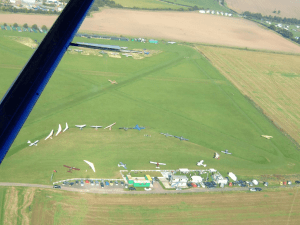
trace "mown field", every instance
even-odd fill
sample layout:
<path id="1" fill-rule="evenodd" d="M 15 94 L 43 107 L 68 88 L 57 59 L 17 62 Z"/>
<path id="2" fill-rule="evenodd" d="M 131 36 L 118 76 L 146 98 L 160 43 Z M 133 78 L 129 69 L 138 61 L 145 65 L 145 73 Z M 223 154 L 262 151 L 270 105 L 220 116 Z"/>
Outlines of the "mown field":
<path id="1" fill-rule="evenodd" d="M 57 170 L 53 181 L 76 177 L 105 178 L 119 177 L 117 163 L 121 161 L 127 164 L 129 169 L 155 169 L 149 161 L 162 161 L 168 165 L 163 168 L 168 169 L 188 168 L 197 169 L 196 162 L 203 159 L 209 168 L 216 168 L 224 174 L 230 171 L 235 173 L 239 176 L 269 174 L 294 174 L 299 172 L 299 153 L 293 144 L 242 95 L 239 90 L 211 65 L 208 60 L 195 49 L 181 45 L 153 44 L 146 44 L 134 42 L 119 42 L 78 38 L 74 41 L 91 42 L 126 46 L 130 49 L 144 49 L 161 50 L 159 54 L 140 60 L 123 57 L 121 59 L 68 53 L 64 57 L 0 167 L 1 176 L 0 181 L 49 184 L 52 171 Z M 3 95 L 33 52 L 30 48 L 10 39 L 7 32 L 0 30 L 0 59 L 1 95 Z M 57 130 L 59 123 L 63 125 L 68 122 L 70 130 L 50 140 L 43 140 L 53 128 Z M 101 129 L 97 131 L 87 127 L 81 132 L 74 124 L 100 125 L 106 126 L 114 122 L 118 123 L 112 131 Z M 220 160 L 213 160 L 214 153 L 225 149 L 229 149 L 234 155 L 222 155 Z M 126 126 L 131 127 L 137 125 L 146 126 L 145 130 L 140 131 L 134 130 L 124 131 L 115 128 Z M 159 133 L 164 132 L 188 138 L 188 142 L 165 137 Z M 10 33 L 14 35 L 25 36 L 40 40 L 44 37 L 40 34 L 19 33 Z M 81 168 L 79 172 L 69 173 L 63 165 L 75 166 Z M 96 174 L 90 170 L 83 160 L 93 161 L 96 168 Z M 28 147 L 27 140 L 41 140 L 37 147 Z M 263 134 L 273 135 L 274 139 L 267 140 L 259 136 Z M 117 80 L 118 85 L 111 85 L 107 79 Z M 143 135 L 151 133 L 151 138 Z"/>
<path id="2" fill-rule="evenodd" d="M 200 51 L 204 53 L 218 69 L 226 77 L 245 95 L 249 96 L 253 101 L 261 107 L 266 115 L 273 120 L 276 125 L 281 128 L 300 144 L 300 95 L 298 91 L 300 83 L 300 55 L 289 55 L 249 51 L 223 48 L 209 47 L 199 47 Z"/>
<path id="3" fill-rule="evenodd" d="M 234 192 L 228 193 L 194 194 L 149 195 L 102 195 L 83 193 L 76 193 L 47 189 L 16 187 L 0 187 L 0 196 L 2 195 L 4 205 L 0 219 L 0 224 L 34 224 L 130 224 L 211 224 L 242 224 L 246 221 L 248 223 L 283 224 L 295 225 L 300 223 L 300 217 L 299 188 L 252 193 L 238 193 Z"/>
<path id="4" fill-rule="evenodd" d="M 174 4 L 178 4 L 185 5 L 193 7 L 194 6 L 198 6 L 200 8 L 208 9 L 213 10 L 217 10 L 225 12 L 228 12 L 229 10 L 221 5 L 219 4 L 219 0 L 209 0 L 211 1 L 203 0 L 166 0 L 169 2 L 173 2 Z"/>
<path id="5" fill-rule="evenodd" d="M 156 0 L 115 0 L 116 3 L 126 7 L 134 8 L 135 7 L 139 8 L 154 9 L 169 9 L 169 8 L 173 9 L 177 9 L 181 8 L 188 9 L 188 7 L 171 4 L 162 1 Z"/>

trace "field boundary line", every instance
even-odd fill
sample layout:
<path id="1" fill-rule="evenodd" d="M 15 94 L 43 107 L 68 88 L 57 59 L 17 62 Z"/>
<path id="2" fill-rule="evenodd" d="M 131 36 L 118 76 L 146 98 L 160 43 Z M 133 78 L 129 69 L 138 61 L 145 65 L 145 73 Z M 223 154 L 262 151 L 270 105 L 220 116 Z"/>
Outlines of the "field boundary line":
<path id="1" fill-rule="evenodd" d="M 298 188 L 297 190 L 292 203 L 291 206 L 291 207 L 287 221 L 287 225 L 289 225 L 290 218 L 291 214 L 294 204 L 296 197 L 298 193 Z"/>

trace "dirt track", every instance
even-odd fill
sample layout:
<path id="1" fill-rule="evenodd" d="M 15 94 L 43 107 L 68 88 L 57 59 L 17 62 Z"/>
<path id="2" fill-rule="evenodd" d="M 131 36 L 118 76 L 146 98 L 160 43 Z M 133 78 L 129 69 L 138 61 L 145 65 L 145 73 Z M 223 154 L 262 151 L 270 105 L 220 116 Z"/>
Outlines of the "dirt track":
<path id="1" fill-rule="evenodd" d="M 105 34 L 109 34 L 129 36 L 155 38 L 176 41 L 182 41 L 198 43 L 206 43 L 220 45 L 243 47 L 276 51 L 295 52 L 300 53 L 300 47 L 296 45 L 276 34 L 260 27 L 254 23 L 243 19 L 224 17 L 213 15 L 204 15 L 197 12 L 162 12 L 142 11 L 111 9 L 106 9 L 101 12 L 93 14 L 93 18 L 86 18 L 81 27 L 81 31 L 90 31 Z M 0 22 L 12 23 L 16 22 L 20 24 L 27 23 L 31 25 L 35 23 L 40 26 L 45 25 L 51 27 L 57 16 L 30 15 L 20 14 L 0 14 Z"/>

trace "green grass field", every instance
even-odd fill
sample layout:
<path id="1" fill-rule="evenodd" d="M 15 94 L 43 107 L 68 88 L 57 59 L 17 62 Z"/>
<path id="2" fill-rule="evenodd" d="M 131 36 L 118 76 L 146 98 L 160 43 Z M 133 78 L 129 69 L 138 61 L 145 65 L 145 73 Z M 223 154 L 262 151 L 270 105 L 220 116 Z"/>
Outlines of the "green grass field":
<path id="1" fill-rule="evenodd" d="M 203 159 L 209 168 L 215 168 L 224 174 L 230 171 L 242 176 L 268 174 L 293 174 L 299 171 L 299 153 L 290 141 L 281 133 L 223 76 L 212 66 L 208 60 L 192 48 L 181 45 L 149 44 L 75 38 L 75 41 L 90 42 L 127 46 L 128 48 L 161 50 L 162 53 L 140 60 L 122 57 L 122 59 L 66 53 L 42 95 L 20 132 L 0 168 L 1 175 L 0 181 L 4 181 L 49 184 L 53 169 L 59 171 L 54 176 L 54 181 L 73 177 L 107 178 L 119 176 L 117 163 L 121 161 L 127 164 L 129 169 L 155 169 L 155 165 L 149 164 L 149 161 L 161 161 L 167 164 L 163 169 L 173 169 L 184 168 L 197 169 L 196 162 Z M 4 94 L 33 52 L 32 49 L 9 39 L 9 35 L 30 37 L 41 41 L 43 35 L 37 34 L 0 31 L 0 96 Z M 81 131 L 73 125 L 77 124 L 98 125 L 106 126 L 114 122 L 118 122 L 112 131 L 101 129 L 97 131 L 87 127 Z M 64 127 L 67 121 L 70 129 L 51 140 L 43 141 L 52 129 L 57 130 L 59 122 Z M 222 155 L 220 160 L 213 159 L 214 152 L 218 152 L 228 148 L 234 155 Z M 165 138 L 160 132 L 168 133 L 189 138 L 189 142 L 181 141 L 175 138 Z M 117 128 L 134 126 L 138 124 L 147 128 L 141 131 L 134 130 L 124 131 Z M 66 173 L 65 165 L 80 167 L 80 172 Z M 93 161 L 96 168 L 96 174 L 91 171 L 83 160 Z M 37 147 L 28 147 L 27 140 L 41 140 Z M 262 133 L 274 136 L 272 140 L 261 138 Z M 107 79 L 117 80 L 118 85 L 111 85 Z M 143 136 L 151 133 L 151 138 Z"/>
<path id="2" fill-rule="evenodd" d="M 156 9 L 169 9 L 169 8 L 173 9 L 177 9 L 181 8 L 186 9 L 189 7 L 180 6 L 163 2 L 164 1 L 152 0 L 116 0 L 114 1 L 118 4 L 120 4 L 125 7 L 129 7 L 131 8 L 135 7 L 139 8 Z"/>
<path id="3" fill-rule="evenodd" d="M 197 6 L 200 8 L 208 9 L 213 10 L 217 10 L 225 12 L 229 12 L 231 10 L 229 10 L 221 5 L 220 5 L 218 0 L 167 0 L 168 2 L 172 2 L 175 4 L 179 4 L 194 7 L 192 6 Z"/>

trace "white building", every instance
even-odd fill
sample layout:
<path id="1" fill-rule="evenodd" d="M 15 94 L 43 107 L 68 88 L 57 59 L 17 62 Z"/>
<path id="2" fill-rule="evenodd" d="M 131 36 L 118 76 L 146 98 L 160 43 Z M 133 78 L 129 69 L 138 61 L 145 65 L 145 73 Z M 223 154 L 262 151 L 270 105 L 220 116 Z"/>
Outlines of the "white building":
<path id="1" fill-rule="evenodd" d="M 24 3 L 35 4 L 36 0 L 22 0 Z"/>
<path id="2" fill-rule="evenodd" d="M 203 178 L 200 176 L 192 176 L 192 178 L 191 176 L 192 182 L 198 183 L 202 182 Z"/>
<path id="3" fill-rule="evenodd" d="M 14 0 L 10 0 L 10 3 L 16 3 L 16 1 Z"/>
<path id="4" fill-rule="evenodd" d="M 179 168 L 179 172 L 182 173 L 186 174 L 189 173 L 189 169 L 185 168 Z"/>
<path id="5" fill-rule="evenodd" d="M 206 13 L 210 13 L 210 10 L 207 10 Z"/>
<path id="6" fill-rule="evenodd" d="M 211 14 L 215 14 L 215 11 L 213 10 L 212 9 Z"/>
<path id="7" fill-rule="evenodd" d="M 205 14 L 206 13 L 205 10 L 199 10 L 199 13 Z"/>
<path id="8" fill-rule="evenodd" d="M 182 187 L 186 187 L 187 181 L 188 183 L 188 178 L 186 176 L 182 175 L 172 175 L 170 179 L 170 183 L 172 187 L 177 187 L 175 186 Z"/>
<path id="9" fill-rule="evenodd" d="M 225 14 L 222 12 L 219 13 L 223 16 Z"/>

